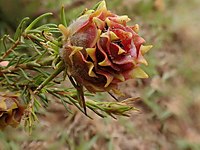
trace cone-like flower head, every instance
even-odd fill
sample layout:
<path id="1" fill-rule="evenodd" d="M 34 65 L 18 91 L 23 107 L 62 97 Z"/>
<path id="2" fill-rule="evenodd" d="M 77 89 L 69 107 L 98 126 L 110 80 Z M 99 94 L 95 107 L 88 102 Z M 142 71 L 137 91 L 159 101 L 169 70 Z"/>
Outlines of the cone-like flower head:
<path id="1" fill-rule="evenodd" d="M 78 82 L 83 85 L 91 92 L 108 91 L 116 87 L 118 83 L 133 78 L 148 78 L 147 74 L 139 67 L 141 63 L 147 64 L 147 63 L 143 56 L 152 46 L 145 46 L 141 45 L 146 41 L 137 34 L 139 27 L 138 25 L 131 26 L 127 26 L 127 22 L 131 20 L 126 15 L 122 16 L 119 16 L 107 10 L 106 6 L 105 1 L 102 1 L 95 10 L 88 10 L 68 27 L 66 29 L 63 25 L 58 26 L 64 35 L 64 42 L 63 47 L 61 50 L 61 56 L 66 64 L 68 73 Z"/>
<path id="2" fill-rule="evenodd" d="M 0 129 L 2 129 L 9 125 L 13 127 L 15 127 L 19 124 L 24 113 L 25 108 L 21 105 L 20 105 L 18 100 L 18 96 L 14 95 L 0 95 Z"/>

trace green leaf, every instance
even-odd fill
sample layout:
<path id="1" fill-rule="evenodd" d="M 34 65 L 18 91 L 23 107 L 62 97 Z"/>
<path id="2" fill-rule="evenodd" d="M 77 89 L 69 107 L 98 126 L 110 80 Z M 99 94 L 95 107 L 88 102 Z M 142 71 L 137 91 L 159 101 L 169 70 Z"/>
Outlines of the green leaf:
<path id="1" fill-rule="evenodd" d="M 52 15 L 52 13 L 46 13 L 38 17 L 25 29 L 25 33 L 33 28 L 35 24 L 39 22 L 39 21 L 45 17 Z"/>
<path id="2" fill-rule="evenodd" d="M 67 25 L 65 13 L 64 6 L 62 6 L 61 11 L 61 22 L 66 28 L 67 26 Z"/>
<path id="3" fill-rule="evenodd" d="M 25 17 L 20 23 L 17 28 L 14 36 L 14 40 L 17 40 L 21 35 L 22 34 L 25 23 L 29 20 L 29 17 Z"/>

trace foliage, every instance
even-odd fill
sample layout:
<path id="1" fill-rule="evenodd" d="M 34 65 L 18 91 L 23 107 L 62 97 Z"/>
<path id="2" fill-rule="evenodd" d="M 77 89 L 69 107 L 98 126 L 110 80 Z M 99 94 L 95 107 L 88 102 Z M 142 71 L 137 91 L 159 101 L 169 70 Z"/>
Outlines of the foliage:
<path id="1" fill-rule="evenodd" d="M 90 109 L 103 118 L 107 114 L 114 117 L 113 115 L 123 115 L 127 116 L 130 110 L 135 110 L 134 106 L 130 104 L 134 99 L 134 98 L 124 102 L 99 102 L 92 100 L 93 95 L 83 91 L 73 79 L 67 72 L 62 60 L 61 60 L 59 52 L 62 46 L 62 35 L 61 35 L 57 25 L 52 23 L 46 23 L 49 21 L 43 21 L 48 17 L 52 15 L 52 13 L 44 13 L 28 24 L 29 18 L 27 17 L 22 20 L 17 29 L 13 37 L 9 35 L 5 35 L 1 38 L 0 49 L 1 47 L 0 56 L 0 82 L 1 92 L 5 92 L 1 97 L 8 97 L 9 94 L 17 95 L 16 101 L 25 107 L 24 116 L 25 127 L 31 132 L 34 121 L 38 121 L 37 116 L 41 108 L 48 107 L 50 100 L 51 102 L 52 97 L 57 98 L 62 102 L 68 112 L 71 112 L 68 107 L 70 105 L 74 105 L 82 112 L 89 117 L 86 112 L 86 107 Z M 69 88 L 62 85 L 67 76 L 75 88 Z M 65 25 L 67 25 L 64 10 L 62 7 L 61 14 L 61 22 Z M 92 98 L 83 103 L 84 93 Z M 0 110 L 4 113 L 3 104 L 8 105 L 8 103 L 3 103 L 3 98 L 1 100 Z M 38 25 L 41 21 L 46 22 Z M 14 114 L 11 115 L 15 117 Z"/>
<path id="2" fill-rule="evenodd" d="M 49 107 L 41 108 L 37 115 L 40 121 L 34 129 L 30 137 L 23 129 L 23 125 L 16 128 L 7 127 L 4 131 L 0 131 L 0 149 L 6 150 L 11 149 L 19 150 L 24 149 L 32 150 L 39 149 L 66 149 L 87 148 L 95 150 L 102 150 L 107 149 L 112 150 L 153 149 L 200 150 L 200 119 L 199 115 L 200 111 L 200 88 L 199 84 L 200 80 L 199 76 L 200 72 L 199 49 L 200 45 L 199 41 L 200 33 L 198 30 L 200 17 L 199 12 L 200 0 L 194 0 L 189 1 L 185 0 L 113 0 L 107 2 L 108 6 L 112 11 L 122 15 L 127 14 L 133 21 L 141 25 L 141 29 L 140 35 L 152 44 L 153 42 L 154 47 L 150 53 L 148 53 L 146 57 L 150 66 L 142 68 L 148 73 L 150 78 L 143 80 L 131 80 L 120 85 L 121 89 L 126 97 L 130 97 L 141 96 L 143 100 L 133 103 L 141 110 L 131 114 L 130 117 L 117 117 L 117 121 L 109 117 L 102 118 L 98 117 L 87 109 L 88 114 L 93 118 L 92 120 L 85 116 L 72 105 L 67 105 L 73 114 L 68 113 L 61 103 L 60 100 L 50 96 Z M 72 20 L 78 16 L 85 7 L 90 8 L 97 0 L 62 0 L 64 5 L 68 24 Z M 57 0 L 48 0 L 41 3 L 40 7 L 37 7 L 37 13 L 42 7 L 43 12 L 53 12 L 44 6 L 51 2 L 51 7 L 55 10 L 62 8 Z M 93 96 L 88 98 L 98 102 L 110 100 L 108 93 L 98 93 Z M 1 20 L 0 29 L 1 35 L 5 33 L 12 33 L 6 21 Z M 46 23 L 47 20 L 59 24 L 57 13 L 54 13 L 54 16 L 43 19 L 40 23 Z M 4 4 L 8 1 L 12 1 L 11 5 L 6 5 L 2 6 L 9 11 L 10 7 L 14 11 L 10 6 L 15 2 L 12 0 L 0 0 Z M 21 13 L 24 17 L 29 16 L 34 19 L 35 14 Z M 7 19 L 11 19 L 16 25 L 17 21 L 13 19 L 14 12 L 11 17 L 7 16 Z M 82 1 L 81 5 L 73 5 L 78 1 Z M 63 82 L 64 86 L 68 88 L 70 84 Z M 30 1 L 18 0 L 25 2 L 35 2 L 39 0 Z M 17 12 L 25 10 L 20 8 Z M 19 12 L 15 14 L 19 17 Z M 35 10 L 35 6 L 32 10 Z"/>

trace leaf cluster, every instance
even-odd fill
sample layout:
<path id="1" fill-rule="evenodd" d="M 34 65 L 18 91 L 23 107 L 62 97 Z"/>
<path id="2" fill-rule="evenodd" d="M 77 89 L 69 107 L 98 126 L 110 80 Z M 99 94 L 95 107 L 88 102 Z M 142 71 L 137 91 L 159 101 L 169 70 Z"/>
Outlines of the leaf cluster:
<path id="1" fill-rule="evenodd" d="M 0 40 L 0 92 L 8 92 L 16 93 L 19 97 L 20 102 L 27 108 L 24 115 L 25 122 L 25 126 L 31 131 L 33 123 L 37 120 L 37 114 L 41 107 L 48 107 L 50 101 L 54 98 L 59 99 L 69 113 L 70 112 L 69 105 L 75 105 L 78 109 L 89 117 L 86 113 L 86 108 L 90 109 L 100 116 L 105 118 L 106 114 L 115 117 L 112 115 L 123 115 L 127 116 L 126 112 L 136 109 L 134 107 L 122 102 L 101 102 L 92 100 L 93 95 L 82 90 L 81 94 L 79 88 L 78 90 L 76 85 L 74 88 L 64 87 L 62 86 L 62 82 L 68 77 L 67 73 L 59 54 L 59 49 L 62 48 L 62 36 L 56 24 L 48 23 L 37 26 L 38 22 L 47 18 L 47 17 L 52 15 L 52 13 L 45 13 L 37 18 L 28 25 L 29 18 L 27 17 L 22 20 L 17 29 L 14 36 L 4 35 Z M 61 12 L 61 23 L 66 24 L 65 20 L 64 7 Z M 91 100 L 86 100 L 83 105 L 80 101 L 80 97 L 89 96 Z M 79 83 L 73 83 L 73 79 L 69 77 L 73 85 Z"/>

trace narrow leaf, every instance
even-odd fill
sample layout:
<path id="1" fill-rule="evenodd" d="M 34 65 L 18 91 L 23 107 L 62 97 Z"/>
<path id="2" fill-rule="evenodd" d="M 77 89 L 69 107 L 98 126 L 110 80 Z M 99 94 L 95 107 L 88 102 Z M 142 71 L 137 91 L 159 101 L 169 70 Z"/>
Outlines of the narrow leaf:
<path id="1" fill-rule="evenodd" d="M 26 32 L 32 29 L 34 25 L 40 21 L 42 19 L 47 16 L 49 16 L 53 14 L 51 13 L 46 13 L 36 18 L 25 30 L 25 32 Z"/>
<path id="2" fill-rule="evenodd" d="M 20 23 L 16 30 L 14 37 L 14 40 L 17 40 L 21 35 L 22 34 L 25 23 L 29 20 L 29 17 L 25 17 Z"/>
<path id="3" fill-rule="evenodd" d="M 61 11 L 61 21 L 64 26 L 67 27 L 67 25 L 65 13 L 64 6 L 62 6 Z"/>

